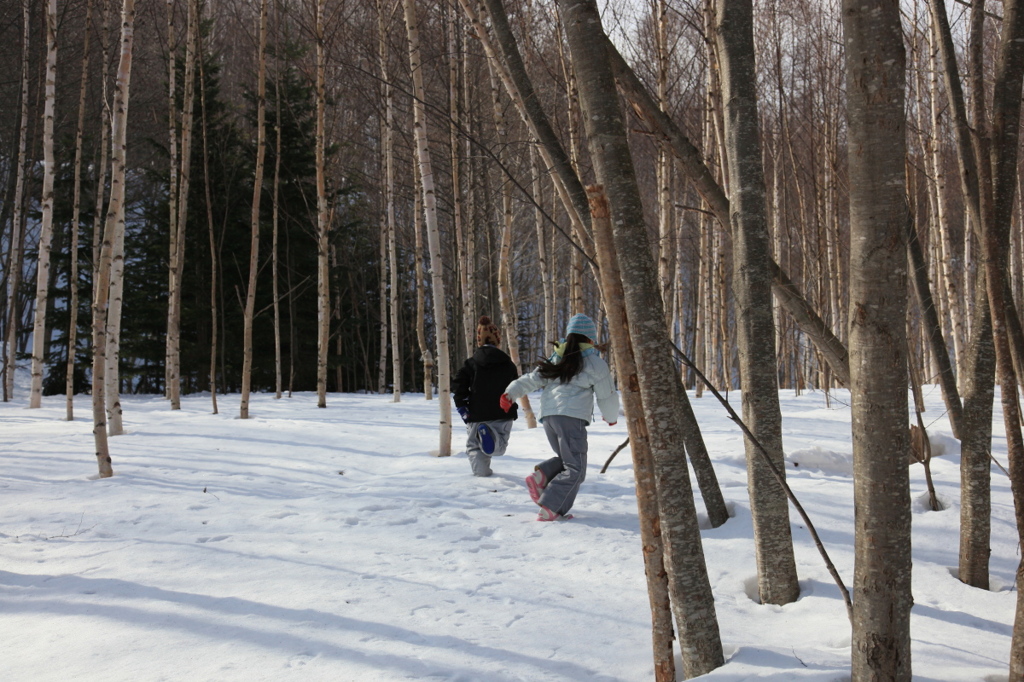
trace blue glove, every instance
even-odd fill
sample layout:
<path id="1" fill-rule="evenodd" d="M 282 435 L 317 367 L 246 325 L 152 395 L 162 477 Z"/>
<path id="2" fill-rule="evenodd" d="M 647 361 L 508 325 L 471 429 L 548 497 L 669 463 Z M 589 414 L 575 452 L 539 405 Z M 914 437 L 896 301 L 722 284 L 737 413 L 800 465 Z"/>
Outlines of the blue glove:
<path id="1" fill-rule="evenodd" d="M 457 407 L 457 411 L 460 416 L 465 423 L 469 423 L 469 411 L 467 407 L 461 406 L 462 407 Z"/>

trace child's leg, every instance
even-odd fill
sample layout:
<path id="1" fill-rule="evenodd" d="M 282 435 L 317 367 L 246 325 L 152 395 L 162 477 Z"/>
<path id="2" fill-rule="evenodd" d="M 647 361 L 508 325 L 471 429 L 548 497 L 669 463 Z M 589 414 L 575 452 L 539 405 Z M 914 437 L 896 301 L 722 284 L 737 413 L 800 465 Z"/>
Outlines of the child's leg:
<path id="1" fill-rule="evenodd" d="M 474 476 L 481 477 L 486 477 L 492 474 L 490 466 L 491 457 L 487 455 L 481 450 L 478 431 L 479 423 L 474 422 L 470 422 L 466 424 L 467 432 L 467 439 L 466 448 L 467 454 Z"/>
<path id="2" fill-rule="evenodd" d="M 549 416 L 543 421 L 549 442 L 560 457 L 542 463 L 539 467 L 549 481 L 539 501 L 541 505 L 558 514 L 565 515 L 572 507 L 580 486 L 585 479 L 587 460 L 587 447 L 586 424 L 583 420 L 571 417 L 559 416 Z M 557 470 L 556 462 L 562 469 Z"/>
<path id="3" fill-rule="evenodd" d="M 534 467 L 544 475 L 545 482 L 550 482 L 565 469 L 561 457 L 558 456 L 559 450 L 557 431 L 555 425 L 557 421 L 548 422 L 553 418 L 547 417 L 542 423 L 550 445 L 556 456 L 544 461 Z"/>
<path id="4" fill-rule="evenodd" d="M 513 420 L 509 419 L 503 420 L 493 420 L 485 422 L 490 429 L 494 442 L 494 450 L 491 454 L 492 457 L 505 454 L 509 441 L 513 424 Z"/>

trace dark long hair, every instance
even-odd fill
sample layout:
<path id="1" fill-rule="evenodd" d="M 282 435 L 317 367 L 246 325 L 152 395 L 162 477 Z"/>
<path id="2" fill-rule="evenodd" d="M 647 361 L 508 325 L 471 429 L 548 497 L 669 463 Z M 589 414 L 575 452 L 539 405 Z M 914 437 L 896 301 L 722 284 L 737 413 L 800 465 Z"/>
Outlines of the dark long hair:
<path id="1" fill-rule="evenodd" d="M 590 338 L 579 334 L 571 333 L 566 336 L 566 342 L 561 361 L 556 363 L 549 360 L 542 360 L 538 366 L 539 375 L 546 379 L 557 379 L 562 383 L 567 383 L 582 371 L 584 362 L 580 347 L 580 343 L 590 343 Z"/>

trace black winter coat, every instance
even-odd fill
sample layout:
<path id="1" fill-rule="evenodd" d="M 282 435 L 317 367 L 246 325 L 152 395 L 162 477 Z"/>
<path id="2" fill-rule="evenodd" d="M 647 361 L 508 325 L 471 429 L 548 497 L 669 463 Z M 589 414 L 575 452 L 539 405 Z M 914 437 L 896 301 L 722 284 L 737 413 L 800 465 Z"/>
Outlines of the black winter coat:
<path id="1" fill-rule="evenodd" d="M 518 369 L 506 353 L 493 345 L 486 345 L 477 348 L 472 357 L 466 360 L 457 373 L 453 382 L 453 396 L 456 407 L 469 407 L 469 421 L 476 422 L 496 420 L 517 419 L 518 406 L 514 405 L 508 413 L 504 412 L 499 405 L 499 400 L 508 385 L 518 377 Z"/>

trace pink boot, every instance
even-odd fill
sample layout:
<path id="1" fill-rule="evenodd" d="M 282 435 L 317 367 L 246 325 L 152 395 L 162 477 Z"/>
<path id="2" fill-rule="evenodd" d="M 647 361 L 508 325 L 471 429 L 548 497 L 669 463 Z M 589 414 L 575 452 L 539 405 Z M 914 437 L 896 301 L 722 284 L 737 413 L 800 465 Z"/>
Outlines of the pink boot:
<path id="1" fill-rule="evenodd" d="M 539 505 L 539 500 L 543 491 L 546 487 L 548 482 L 544 474 L 538 469 L 525 478 L 525 482 L 527 486 L 530 496 L 533 502 Z"/>
<path id="2" fill-rule="evenodd" d="M 567 520 L 573 518 L 571 514 L 561 515 L 557 514 L 546 507 L 541 506 L 541 510 L 536 520 L 543 522 L 557 521 L 562 519 Z"/>

